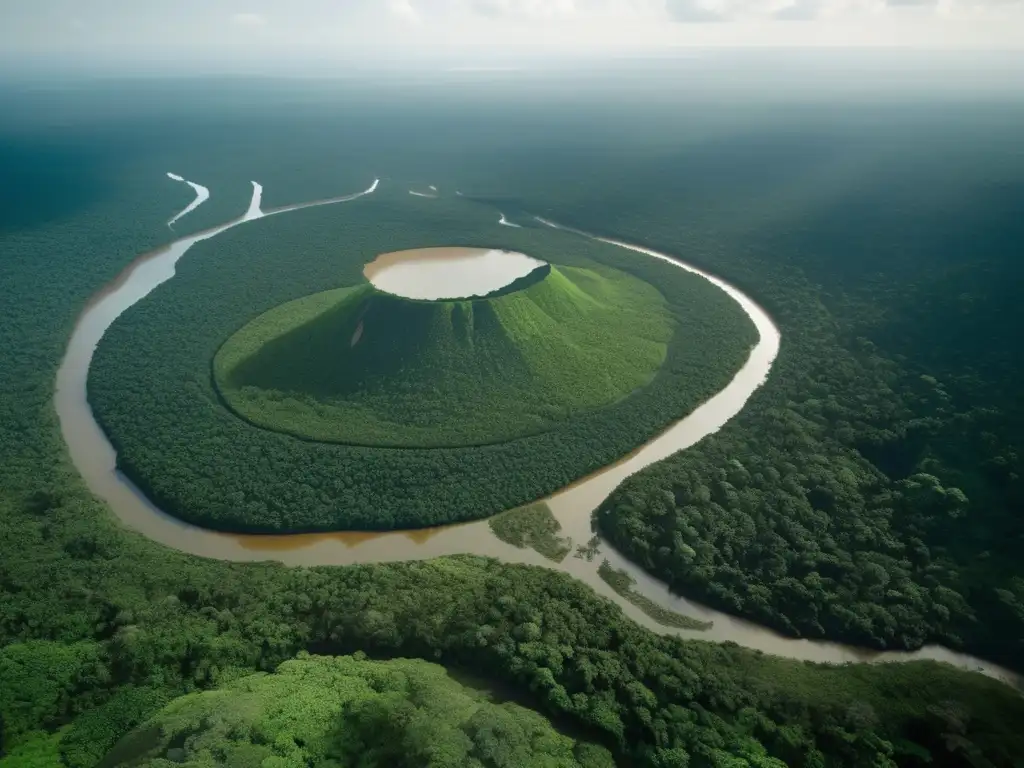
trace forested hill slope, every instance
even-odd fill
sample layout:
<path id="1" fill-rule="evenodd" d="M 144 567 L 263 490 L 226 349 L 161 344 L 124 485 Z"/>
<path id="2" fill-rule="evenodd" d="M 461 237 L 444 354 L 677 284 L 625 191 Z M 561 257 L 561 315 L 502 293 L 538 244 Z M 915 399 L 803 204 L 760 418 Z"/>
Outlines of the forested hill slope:
<path id="1" fill-rule="evenodd" d="M 282 664 L 274 674 L 246 676 L 218 689 L 177 698 L 117 743 L 99 765 L 111 768 L 176 765 L 199 766 L 315 765 L 358 766 L 365 768 L 513 768 L 615 768 L 608 749 L 560 735 L 544 717 L 513 703 L 495 704 L 485 694 L 463 686 L 448 676 L 444 667 L 417 660 L 370 661 L 361 653 L 354 657 L 303 656 Z"/>
<path id="2" fill-rule="evenodd" d="M 234 411 L 256 425 L 310 439 L 351 444 L 414 447 L 483 445 L 547 431 L 564 421 L 623 399 L 650 382 L 661 368 L 676 324 L 657 288 L 627 273 L 594 265 L 590 267 L 547 267 L 543 279 L 486 300 L 420 301 L 387 294 L 367 285 L 315 294 L 280 305 L 254 319 L 225 342 L 213 360 L 219 393 Z"/>
<path id="3" fill-rule="evenodd" d="M 416 528 L 481 518 L 535 501 L 629 453 L 727 385 L 747 357 L 758 331 L 735 301 L 703 279 L 657 259 L 555 230 L 502 227 L 491 209 L 455 196 L 425 200 L 384 185 L 375 194 L 336 206 L 320 206 L 255 221 L 198 244 L 177 263 L 175 276 L 117 318 L 97 347 L 88 378 L 88 404 L 118 452 L 118 466 L 162 511 L 216 530 L 263 533 Z M 488 299 L 481 319 L 501 320 L 484 335 L 490 348 L 520 358 L 496 386 L 473 386 L 496 377 L 495 369 L 445 330 L 449 311 L 382 300 L 383 322 L 352 329 L 339 309 L 340 339 L 314 321 L 315 344 L 274 343 L 273 353 L 297 354 L 260 367 L 260 373 L 313 380 L 326 371 L 329 386 L 358 384 L 358 377 L 335 377 L 327 363 L 338 352 L 355 363 L 395 373 L 396 360 L 370 346 L 371 337 L 394 341 L 409 358 L 405 373 L 380 383 L 382 392 L 353 390 L 362 401 L 338 411 L 355 413 L 374 446 L 315 441 L 254 426 L 223 405 L 210 370 L 226 340 L 245 338 L 254 318 L 276 308 L 287 315 L 296 305 L 286 303 L 341 286 L 365 285 L 363 268 L 379 254 L 454 243 L 526 253 L 559 269 L 523 291 Z M 570 412 L 570 419 L 551 407 L 541 411 L 547 429 L 500 442 L 487 432 L 492 426 L 523 427 L 512 415 L 525 414 L 536 425 L 538 401 Z M 401 451 L 378 444 L 397 411 L 410 420 Z M 416 363 L 420 355 L 436 356 L 447 347 L 453 369 L 471 376 L 467 381 Z M 470 445 L 409 447 L 412 438 L 467 439 Z M 394 320 L 427 311 L 429 323 L 399 327 Z M 417 333 L 440 333 L 414 354 L 408 343 Z M 464 402 L 450 393 L 463 392 L 475 411 L 458 432 Z M 254 337 L 237 348 L 250 358 Z M 325 352 L 319 357 L 304 356 L 309 348 Z M 423 378 L 446 388 L 421 387 Z M 291 415 L 286 401 L 278 415 Z"/>

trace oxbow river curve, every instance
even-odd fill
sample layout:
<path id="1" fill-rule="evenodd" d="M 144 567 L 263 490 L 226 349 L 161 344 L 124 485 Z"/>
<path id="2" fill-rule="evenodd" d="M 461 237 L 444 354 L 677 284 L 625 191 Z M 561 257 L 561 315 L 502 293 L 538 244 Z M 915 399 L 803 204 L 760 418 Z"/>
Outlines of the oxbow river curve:
<path id="1" fill-rule="evenodd" d="M 255 181 L 250 206 L 242 218 L 177 240 L 156 251 L 139 256 L 116 279 L 93 296 L 78 319 L 57 375 L 55 402 L 61 428 L 71 458 L 90 490 L 107 504 L 125 525 L 164 545 L 194 555 L 232 561 L 276 560 L 293 566 L 338 565 L 420 559 L 467 553 L 561 570 L 588 584 L 598 593 L 617 603 L 628 616 L 654 631 L 740 645 L 789 658 L 830 663 L 907 661 L 915 659 L 935 659 L 980 672 L 1017 686 L 1024 685 L 1022 676 L 986 661 L 936 645 L 913 651 L 876 652 L 837 643 L 784 637 L 771 630 L 669 593 L 665 585 L 639 569 L 604 541 L 595 559 L 569 557 L 556 564 L 530 549 L 519 549 L 496 538 L 486 520 L 440 528 L 382 533 L 351 532 L 283 535 L 244 535 L 215 532 L 182 522 L 156 508 L 116 467 L 116 453 L 94 417 L 85 394 L 89 368 L 96 346 L 115 319 L 162 283 L 173 278 L 177 261 L 196 243 L 255 219 L 318 205 L 339 204 L 375 192 L 380 180 L 355 194 L 263 211 L 261 186 Z M 780 347 L 780 333 L 770 317 L 756 302 L 735 287 L 672 256 L 616 240 L 596 238 L 639 254 L 639 258 L 658 258 L 707 279 L 734 299 L 754 322 L 760 337 L 743 366 L 723 390 L 628 456 L 552 495 L 546 503 L 574 545 L 591 539 L 590 514 L 626 477 L 712 434 L 741 411 L 748 398 L 765 381 Z M 611 589 L 597 574 L 598 565 L 604 558 L 636 579 L 635 589 L 662 607 L 713 624 L 704 631 L 671 629 L 660 625 Z M 197 190 L 197 200 L 179 218 L 205 202 L 200 185 L 180 179 Z M 538 217 L 540 223 L 588 237 L 594 236 Z M 494 226 L 511 224 L 501 216 Z"/>

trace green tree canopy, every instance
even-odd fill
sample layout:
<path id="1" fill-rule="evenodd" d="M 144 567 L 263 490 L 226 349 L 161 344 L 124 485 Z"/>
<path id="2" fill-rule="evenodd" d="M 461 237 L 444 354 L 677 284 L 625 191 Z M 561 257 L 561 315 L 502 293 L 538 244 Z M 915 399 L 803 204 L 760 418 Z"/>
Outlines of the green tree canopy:
<path id="1" fill-rule="evenodd" d="M 281 665 L 276 673 L 247 676 L 219 689 L 179 697 L 119 742 L 101 764 L 110 768 L 117 766 L 258 766 L 262 768 L 376 768 L 614 768 L 608 750 L 557 733 L 543 716 L 514 703 L 493 703 L 486 694 L 464 686 L 452 679 L 443 667 L 418 660 L 371 661 L 362 656 L 325 657 L 304 655 Z"/>

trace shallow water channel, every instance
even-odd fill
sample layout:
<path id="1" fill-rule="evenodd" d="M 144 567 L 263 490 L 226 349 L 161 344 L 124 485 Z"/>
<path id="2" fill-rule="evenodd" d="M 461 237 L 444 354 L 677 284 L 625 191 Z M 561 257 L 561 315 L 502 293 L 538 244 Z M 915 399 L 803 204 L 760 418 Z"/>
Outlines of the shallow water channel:
<path id="1" fill-rule="evenodd" d="M 116 452 L 95 420 L 85 395 L 88 371 L 97 343 L 117 317 L 174 274 L 175 263 L 192 245 L 252 219 L 315 205 L 341 203 L 375 191 L 377 180 L 369 189 L 353 195 L 263 211 L 260 206 L 262 188 L 253 181 L 253 200 L 245 216 L 221 226 L 180 239 L 163 248 L 140 256 L 91 299 L 77 321 L 57 376 L 55 406 L 72 461 L 93 493 L 108 504 L 123 524 L 164 545 L 198 556 L 235 561 L 273 560 L 299 566 L 387 562 L 469 553 L 561 570 L 588 584 L 598 593 L 616 602 L 629 617 L 655 631 L 720 642 L 728 641 L 784 657 L 830 663 L 904 661 L 915 659 L 938 659 L 1022 686 L 1023 677 L 984 660 L 931 645 L 914 652 L 875 652 L 831 642 L 786 638 L 771 630 L 674 595 L 662 583 L 640 570 L 604 541 L 593 561 L 571 556 L 556 564 L 530 549 L 519 549 L 495 537 L 486 520 L 438 528 L 380 533 L 352 532 L 280 535 L 240 535 L 215 532 L 182 522 L 158 510 L 116 467 Z M 605 241 L 636 252 L 639 258 L 658 258 L 706 278 L 740 304 L 761 335 L 745 364 L 723 390 L 630 455 L 552 495 L 546 502 L 575 547 L 591 538 L 590 514 L 627 476 L 701 440 L 739 413 L 748 398 L 764 381 L 779 350 L 780 334 L 768 314 L 740 290 L 671 256 L 617 241 Z M 667 629 L 614 592 L 597 574 L 602 559 L 629 572 L 636 581 L 634 589 L 663 607 L 714 624 L 706 631 Z M 506 284 L 521 274 L 496 276 Z M 555 223 L 538 218 L 541 223 L 558 228 Z"/>

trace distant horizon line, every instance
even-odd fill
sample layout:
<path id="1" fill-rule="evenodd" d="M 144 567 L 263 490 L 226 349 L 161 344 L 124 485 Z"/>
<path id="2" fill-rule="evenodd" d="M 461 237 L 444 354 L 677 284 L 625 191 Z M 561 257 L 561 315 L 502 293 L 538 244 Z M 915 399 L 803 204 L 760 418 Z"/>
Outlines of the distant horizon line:
<path id="1" fill-rule="evenodd" d="M 722 64 L 756 62 L 755 72 L 769 75 L 777 65 L 780 72 L 792 73 L 791 63 L 812 60 L 828 67 L 831 62 L 846 66 L 846 74 L 875 77 L 887 67 L 895 66 L 890 75 L 916 75 L 931 69 L 937 58 L 963 67 L 966 75 L 998 75 L 998 79 L 1024 74 L 1024 49 L 950 48 L 930 48 L 883 46 L 754 46 L 663 46 L 642 49 L 580 50 L 550 54 L 536 47 L 518 46 L 501 51 L 417 51 L 401 61 L 382 56 L 367 58 L 353 54 L 346 58 L 322 56 L 269 59 L 209 59 L 184 63 L 158 57 L 147 59 L 141 57 L 101 58 L 73 55 L 0 56 L 0 81 L 35 80 L 47 81 L 207 79 L 296 80 L 343 80 L 376 75 L 480 75 L 566 73 L 600 64 L 619 65 L 627 70 L 647 64 L 678 65 L 690 62 L 713 69 Z"/>

